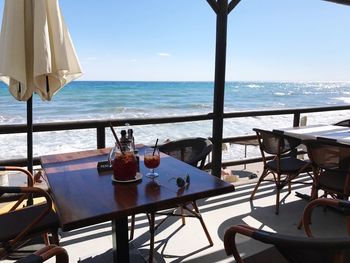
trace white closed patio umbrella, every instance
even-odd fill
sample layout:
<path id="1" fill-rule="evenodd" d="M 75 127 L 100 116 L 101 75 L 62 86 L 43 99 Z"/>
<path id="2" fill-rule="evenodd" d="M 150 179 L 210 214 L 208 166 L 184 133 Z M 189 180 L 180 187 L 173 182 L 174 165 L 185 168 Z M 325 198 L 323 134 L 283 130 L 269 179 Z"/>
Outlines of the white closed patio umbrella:
<path id="1" fill-rule="evenodd" d="M 62 87 L 71 81 L 81 76 L 82 72 L 72 41 L 64 21 L 59 7 L 58 0 L 5 0 L 4 10 L 0 40 L 0 79 L 7 84 L 10 92 L 17 100 L 23 101 L 27 101 L 27 122 L 28 168 L 32 172 L 32 130 L 32 97 L 33 93 L 37 93 L 43 100 L 51 100 L 54 94 L 59 91 Z"/>

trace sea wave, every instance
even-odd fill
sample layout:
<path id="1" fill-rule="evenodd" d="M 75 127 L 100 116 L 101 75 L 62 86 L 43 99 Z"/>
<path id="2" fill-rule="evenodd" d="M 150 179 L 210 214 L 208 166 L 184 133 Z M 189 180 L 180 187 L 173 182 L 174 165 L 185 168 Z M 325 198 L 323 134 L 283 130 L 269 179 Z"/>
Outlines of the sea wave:
<path id="1" fill-rule="evenodd" d="M 340 97 L 336 98 L 332 98 L 335 100 L 338 100 L 344 102 L 348 104 L 350 104 L 350 97 Z"/>
<path id="2" fill-rule="evenodd" d="M 206 114 L 212 112 L 213 96 L 213 83 L 206 82 L 78 82 L 73 82 L 56 94 L 51 102 L 42 102 L 36 95 L 33 102 L 34 110 L 33 115 L 34 123 L 87 120 L 165 117 Z M 263 82 L 228 82 L 225 92 L 225 112 L 232 112 L 252 110 L 290 108 L 331 105 L 350 104 L 350 83 L 293 83 L 285 82 L 281 83 Z M 96 130 L 92 129 L 70 131 L 34 133 L 34 155 L 39 156 L 44 154 L 74 151 L 95 148 L 96 144 Z M 202 121 L 201 122 L 181 123 L 158 125 L 146 125 L 133 127 L 137 143 L 152 144 L 157 137 L 162 141 L 194 136 L 210 137 L 212 132 L 212 121 Z M 284 116 L 267 116 L 243 118 L 225 119 L 223 129 L 224 137 L 230 137 L 248 134 L 253 134 L 252 128 L 257 127 L 270 129 L 274 128 L 291 126 L 293 122 L 291 115 Z M 0 125 L 26 123 L 26 104 L 14 100 L 6 89 L 2 89 L 0 84 Z M 23 158 L 26 154 L 26 138 L 25 134 L 0 135 L 0 159 Z M 349 111 L 327 113 L 307 114 L 308 124 L 331 123 L 344 119 L 348 119 Z M 239 159 L 244 153 L 244 147 L 232 147 L 223 156 L 235 156 Z M 107 132 L 106 145 L 111 147 L 114 141 L 112 135 Z M 120 132 L 121 128 L 115 127 Z"/>
<path id="3" fill-rule="evenodd" d="M 96 133 L 94 129 L 46 132 L 34 134 L 34 156 L 41 156 L 41 155 L 92 149 L 96 147 Z M 212 130 L 212 121 L 200 121 L 202 122 L 168 124 L 160 125 L 153 125 L 133 126 L 136 142 L 148 145 L 151 145 L 158 138 L 160 143 L 169 139 L 173 140 L 181 138 L 196 136 L 205 137 L 210 137 Z M 229 137 L 242 135 L 253 134 L 252 129 L 256 127 L 268 129 L 283 127 L 290 127 L 293 121 L 292 116 L 262 116 L 255 117 L 228 119 L 224 119 L 224 129 L 223 133 L 224 137 Z M 8 151 L 2 150 L 0 153 L 0 159 L 22 158 L 26 156 L 26 138 L 25 134 L 11 134 L 9 135 L 0 135 L 0 140 L 3 142 L 1 148 L 6 147 L 14 150 Z M 336 116 L 332 113 L 307 114 L 307 124 L 330 124 L 348 118 L 350 111 L 340 111 Z M 224 153 L 224 158 L 232 157 L 239 159 L 244 155 L 244 148 L 239 146 L 232 146 Z M 114 138 L 108 131 L 106 134 L 106 145 L 111 147 L 114 143 Z M 123 127 L 115 127 L 116 131 L 119 133 Z"/>
<path id="4" fill-rule="evenodd" d="M 248 84 L 247 86 L 248 88 L 252 88 L 256 89 L 257 88 L 261 88 L 261 85 L 255 84 Z"/>

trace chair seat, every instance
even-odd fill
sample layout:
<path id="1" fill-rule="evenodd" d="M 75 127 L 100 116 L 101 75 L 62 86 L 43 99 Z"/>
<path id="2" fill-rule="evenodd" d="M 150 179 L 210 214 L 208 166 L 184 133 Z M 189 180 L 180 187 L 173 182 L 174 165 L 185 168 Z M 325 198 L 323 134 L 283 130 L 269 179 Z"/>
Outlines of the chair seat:
<path id="1" fill-rule="evenodd" d="M 288 263 L 288 262 L 280 253 L 274 246 L 267 249 L 253 255 L 246 258 L 244 258 L 244 263 L 251 263 L 264 262 L 283 263 Z"/>
<path id="2" fill-rule="evenodd" d="M 330 190 L 335 191 L 333 192 L 343 193 L 346 179 L 346 174 L 334 173 L 333 173 L 329 171 L 326 171 L 322 173 L 321 174 L 318 178 L 318 182 L 319 188 L 329 189 Z"/>
<path id="3" fill-rule="evenodd" d="M 298 159 L 294 157 L 286 157 L 280 159 L 280 172 L 283 173 L 296 173 L 300 171 L 304 166 L 308 164 L 308 162 Z M 266 164 L 268 167 L 270 169 L 276 172 L 277 172 L 277 161 L 275 160 L 271 161 L 268 161 Z"/>
<path id="4" fill-rule="evenodd" d="M 31 254 L 27 256 L 26 257 L 21 259 L 15 262 L 18 263 L 40 263 L 44 262 L 43 258 L 39 256 L 34 254 Z"/>
<path id="5" fill-rule="evenodd" d="M 45 203 L 40 205 L 35 205 L 27 207 L 4 214 L 0 215 L 0 225 L 3 226 L 0 232 L 0 242 L 7 241 L 14 238 L 23 230 L 28 226 L 28 222 L 32 222 L 35 218 L 41 214 L 47 205 Z M 33 227 L 29 233 L 45 232 L 49 229 L 54 229 L 59 227 L 59 223 L 58 218 L 55 212 L 51 211 L 48 215 L 43 218 L 40 222 Z"/>

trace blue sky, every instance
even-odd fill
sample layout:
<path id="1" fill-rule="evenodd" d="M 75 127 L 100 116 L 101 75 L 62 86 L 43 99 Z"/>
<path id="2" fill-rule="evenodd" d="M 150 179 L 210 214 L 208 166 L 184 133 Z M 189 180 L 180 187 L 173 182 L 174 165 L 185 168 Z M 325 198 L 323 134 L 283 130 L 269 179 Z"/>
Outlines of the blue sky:
<path id="1" fill-rule="evenodd" d="M 212 81 L 214 77 L 215 35 L 216 17 L 206 0 L 144 0 L 132 1 L 110 0 L 59 0 L 60 4 L 85 74 L 79 80 L 171 80 Z M 227 80 L 280 81 L 343 81 L 350 80 L 350 7 L 317 0 L 241 0 L 240 4 L 229 14 L 228 27 L 227 56 Z M 0 0 L 1 4 L 1 14 L 4 0 Z"/>

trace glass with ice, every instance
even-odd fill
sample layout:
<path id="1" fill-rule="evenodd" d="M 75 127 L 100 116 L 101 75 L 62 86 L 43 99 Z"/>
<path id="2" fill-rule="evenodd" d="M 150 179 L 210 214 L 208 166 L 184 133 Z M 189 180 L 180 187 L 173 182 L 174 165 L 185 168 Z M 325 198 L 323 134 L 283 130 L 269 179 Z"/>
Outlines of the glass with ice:
<path id="1" fill-rule="evenodd" d="M 154 178 L 158 176 L 159 174 L 154 172 L 154 169 L 158 167 L 160 163 L 160 154 L 158 149 L 157 148 L 155 149 L 149 148 L 145 150 L 144 157 L 144 163 L 146 167 L 150 169 L 150 172 L 146 174 L 146 176 L 153 179 Z"/>

